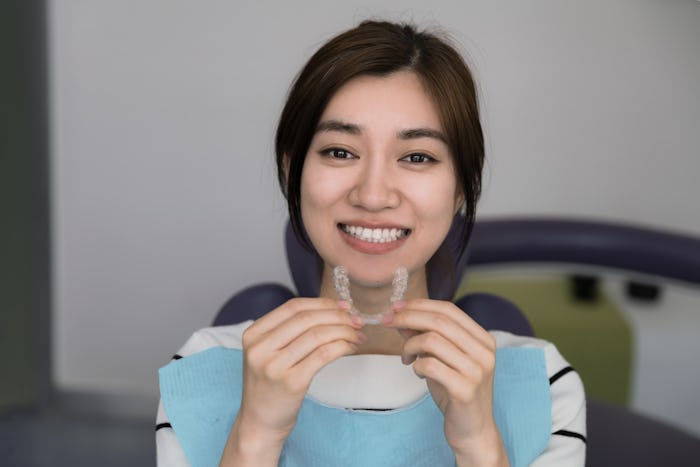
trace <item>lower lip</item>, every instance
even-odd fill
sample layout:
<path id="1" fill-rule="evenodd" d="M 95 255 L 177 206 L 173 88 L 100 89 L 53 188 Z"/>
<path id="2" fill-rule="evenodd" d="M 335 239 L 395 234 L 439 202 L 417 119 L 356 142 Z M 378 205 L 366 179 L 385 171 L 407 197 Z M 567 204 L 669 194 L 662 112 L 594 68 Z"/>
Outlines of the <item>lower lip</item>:
<path id="1" fill-rule="evenodd" d="M 344 241 L 352 248 L 364 254 L 377 255 L 385 254 L 394 250 L 400 247 L 408 237 L 408 235 L 394 241 L 382 243 L 367 242 L 357 238 L 347 233 L 339 227 L 337 227 Z"/>

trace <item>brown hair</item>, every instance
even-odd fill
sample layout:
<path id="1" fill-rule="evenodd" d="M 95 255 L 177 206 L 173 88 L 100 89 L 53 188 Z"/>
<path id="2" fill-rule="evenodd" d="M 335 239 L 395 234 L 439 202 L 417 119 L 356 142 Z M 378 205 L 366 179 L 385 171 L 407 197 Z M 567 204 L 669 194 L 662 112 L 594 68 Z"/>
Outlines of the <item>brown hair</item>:
<path id="1" fill-rule="evenodd" d="M 379 21 L 365 21 L 356 27 L 340 34 L 330 40 L 312 56 L 293 83 L 279 121 L 276 137 L 276 152 L 279 183 L 287 200 L 291 225 L 302 243 L 310 245 L 304 234 L 300 208 L 300 188 L 303 165 L 320 117 L 334 94 L 345 84 L 354 78 L 362 75 L 383 76 L 402 70 L 411 70 L 421 79 L 426 90 L 436 104 L 455 168 L 458 186 L 464 198 L 466 212 L 457 246 L 461 255 L 464 251 L 473 225 L 477 201 L 481 191 L 481 178 L 484 156 L 484 141 L 479 117 L 476 87 L 470 71 L 461 56 L 447 40 L 431 33 L 417 30 L 413 25 Z M 289 160 L 289 166 L 285 167 L 285 154 Z"/>

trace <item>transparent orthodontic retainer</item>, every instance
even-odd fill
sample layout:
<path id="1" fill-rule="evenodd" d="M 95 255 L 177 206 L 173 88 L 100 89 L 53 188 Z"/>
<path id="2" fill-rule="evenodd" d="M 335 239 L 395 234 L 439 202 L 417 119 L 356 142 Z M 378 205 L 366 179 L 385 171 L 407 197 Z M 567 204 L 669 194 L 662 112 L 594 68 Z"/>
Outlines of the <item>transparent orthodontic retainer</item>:
<path id="1" fill-rule="evenodd" d="M 380 324 L 383 317 L 391 311 L 391 306 L 394 302 L 402 300 L 407 289 L 408 277 L 408 273 L 406 267 L 399 267 L 396 269 L 392 283 L 392 294 L 390 298 L 387 310 L 376 314 L 366 314 L 362 313 L 354 307 L 350 292 L 350 282 L 346 268 L 342 266 L 336 266 L 333 271 L 334 277 L 334 285 L 339 298 L 341 300 L 347 301 L 350 305 L 350 314 L 358 316 L 362 318 L 365 324 Z"/>

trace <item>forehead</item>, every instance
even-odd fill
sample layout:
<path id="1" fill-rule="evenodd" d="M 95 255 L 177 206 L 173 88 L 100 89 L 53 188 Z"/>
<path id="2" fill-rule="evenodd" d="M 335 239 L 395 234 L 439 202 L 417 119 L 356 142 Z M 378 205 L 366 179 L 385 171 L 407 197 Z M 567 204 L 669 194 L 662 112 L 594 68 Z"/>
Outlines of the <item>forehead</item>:
<path id="1" fill-rule="evenodd" d="M 340 88 L 332 97 L 322 115 L 320 121 L 336 119 L 353 123 L 365 127 L 379 129 L 384 127 L 393 131 L 408 128 L 420 127 L 431 128 L 437 131 L 443 131 L 436 105 L 426 91 L 420 78 L 414 72 L 402 71 L 383 76 L 362 76 L 352 79 Z"/>

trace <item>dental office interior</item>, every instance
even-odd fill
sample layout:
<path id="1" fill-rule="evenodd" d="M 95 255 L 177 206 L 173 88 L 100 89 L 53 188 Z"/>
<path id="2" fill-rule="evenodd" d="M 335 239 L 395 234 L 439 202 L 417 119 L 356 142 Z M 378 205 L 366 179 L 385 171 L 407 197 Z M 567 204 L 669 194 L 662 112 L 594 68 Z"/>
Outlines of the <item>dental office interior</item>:
<path id="1" fill-rule="evenodd" d="M 404 20 L 449 31 L 473 67 L 479 87 L 487 160 L 477 226 L 504 221 L 562 223 L 573 228 L 576 240 L 595 245 L 602 230 L 622 235 L 621 246 L 634 244 L 636 233 L 650 240 L 627 261 L 648 266 L 628 268 L 605 254 L 600 264 L 549 259 L 479 262 L 468 265 L 458 293 L 487 292 L 506 297 L 522 310 L 538 336 L 553 341 L 582 376 L 588 397 L 652 420 L 691 440 L 700 440 L 700 130 L 700 0 L 623 0 L 499 2 L 475 0 L 313 2 L 248 2 L 153 0 L 146 2 L 55 0 L 4 3 L 0 20 L 5 33 L 1 92 L 3 207 L 0 330 L 0 462 L 4 466 L 73 465 L 155 465 L 154 425 L 158 398 L 158 373 L 194 330 L 211 325 L 219 309 L 233 294 L 255 284 L 274 281 L 294 288 L 283 246 L 287 207 L 276 183 L 273 140 L 275 126 L 289 84 L 300 66 L 326 38 L 367 18 Z M 672 251 L 675 256 L 662 259 L 657 250 Z M 589 426 L 590 447 L 599 440 Z"/>

